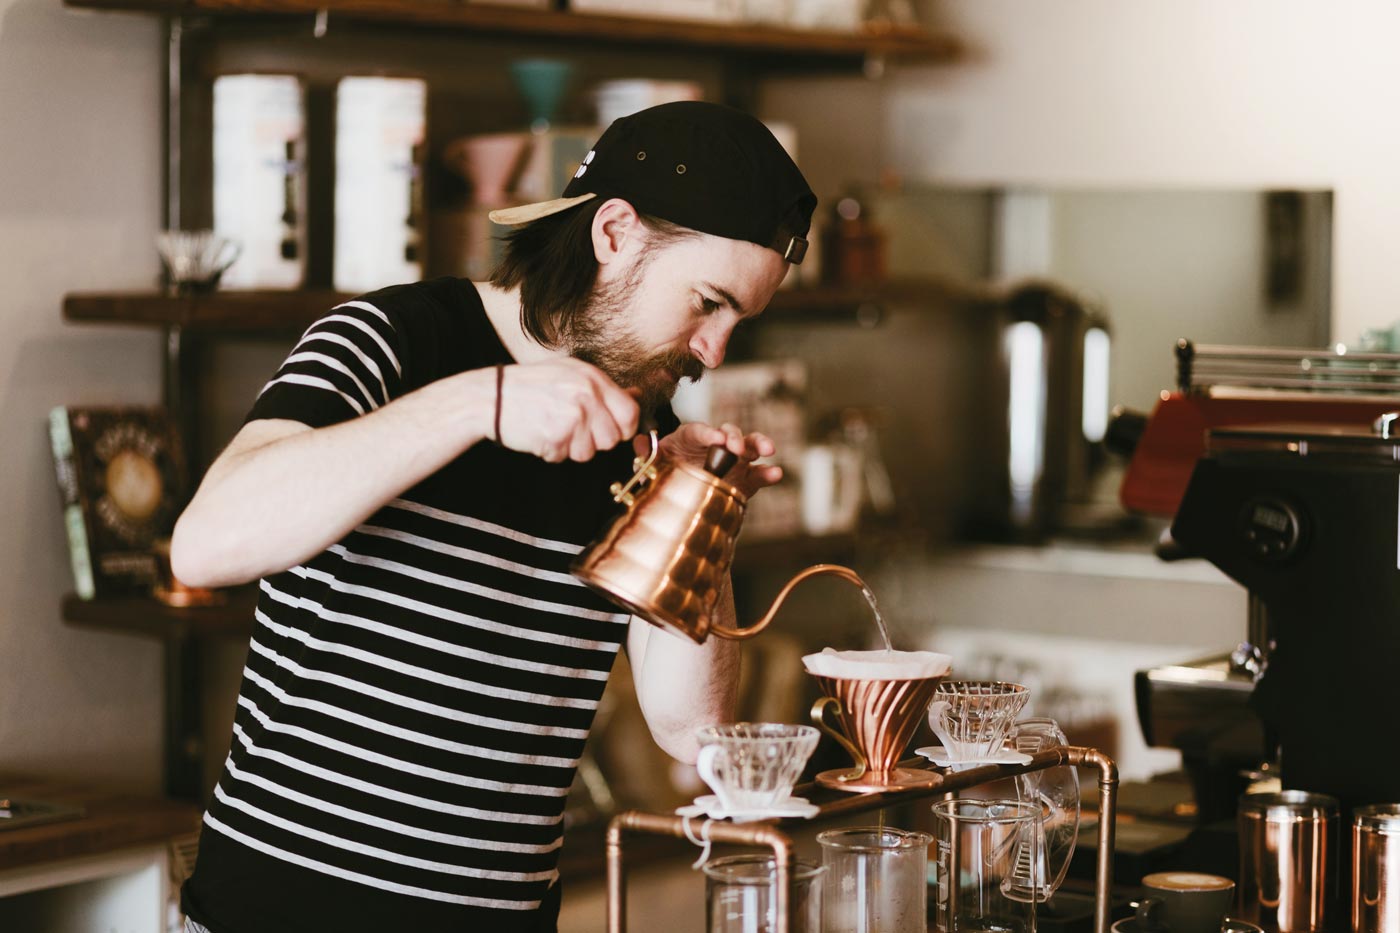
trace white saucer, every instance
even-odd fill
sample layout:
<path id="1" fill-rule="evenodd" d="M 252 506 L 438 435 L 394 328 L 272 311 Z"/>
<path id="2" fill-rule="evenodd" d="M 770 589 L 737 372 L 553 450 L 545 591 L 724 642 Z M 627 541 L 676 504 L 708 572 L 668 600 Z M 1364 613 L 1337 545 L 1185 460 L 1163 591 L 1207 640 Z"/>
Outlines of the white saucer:
<path id="1" fill-rule="evenodd" d="M 933 762 L 936 766 L 959 770 L 964 770 L 972 767 L 991 764 L 1012 764 L 1021 765 L 1029 763 L 1033 758 L 1029 755 L 1005 747 L 993 755 L 979 758 L 952 758 L 943 746 L 927 746 L 916 749 L 917 754 Z"/>
<path id="2" fill-rule="evenodd" d="M 1260 927 L 1246 921 L 1226 917 L 1222 923 L 1221 933 L 1264 933 Z M 1143 928 L 1138 924 L 1135 916 L 1129 916 L 1113 923 L 1111 927 L 1113 933 L 1143 933 Z"/>
<path id="3" fill-rule="evenodd" d="M 697 798 L 692 804 L 680 807 L 675 810 L 677 815 L 691 817 L 703 815 L 711 819 L 729 819 L 736 823 L 740 823 L 777 818 L 802 818 L 809 819 L 819 814 L 819 808 L 802 797 L 789 797 L 767 808 L 751 810 L 728 811 L 722 805 L 716 795 L 704 795 Z"/>

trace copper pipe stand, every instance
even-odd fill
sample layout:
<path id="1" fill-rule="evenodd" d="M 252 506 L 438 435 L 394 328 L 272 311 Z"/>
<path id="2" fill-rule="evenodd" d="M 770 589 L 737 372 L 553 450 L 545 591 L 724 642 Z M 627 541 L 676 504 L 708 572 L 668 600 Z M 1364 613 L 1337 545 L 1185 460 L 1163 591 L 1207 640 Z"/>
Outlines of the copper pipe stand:
<path id="1" fill-rule="evenodd" d="M 768 848 L 773 852 L 775 870 L 774 933 L 788 933 L 794 856 L 792 838 L 777 827 L 819 823 L 826 817 L 859 813 L 910 800 L 947 795 L 990 781 L 1063 765 L 1098 771 L 1099 814 L 1096 862 L 1094 933 L 1110 933 L 1110 906 L 1118 773 L 1114 760 L 1095 749 L 1071 746 L 1051 749 L 1034 755 L 1025 765 L 989 765 L 958 772 L 929 770 L 927 779 L 877 791 L 854 793 L 835 791 L 817 784 L 801 785 L 793 791 L 819 805 L 820 813 L 812 820 L 775 820 L 737 825 L 725 821 L 703 820 L 631 810 L 618 813 L 610 822 L 606 837 L 607 897 L 607 933 L 626 933 L 626 894 L 623 850 L 625 833 L 638 833 L 685 838 L 697 835 L 717 843 Z M 913 770 L 922 770 L 923 758 L 900 763 Z"/>

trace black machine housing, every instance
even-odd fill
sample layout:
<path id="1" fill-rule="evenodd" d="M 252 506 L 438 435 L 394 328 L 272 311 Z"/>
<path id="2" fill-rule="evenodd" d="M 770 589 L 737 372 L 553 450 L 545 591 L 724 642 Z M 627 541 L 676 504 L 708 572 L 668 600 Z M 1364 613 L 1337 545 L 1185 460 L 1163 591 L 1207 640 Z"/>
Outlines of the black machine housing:
<path id="1" fill-rule="evenodd" d="M 1261 600 L 1267 611 L 1270 634 L 1266 665 L 1249 701 L 1277 742 L 1283 786 L 1338 796 L 1345 811 L 1362 803 L 1400 801 L 1400 593 L 1400 440 L 1349 429 L 1325 426 L 1271 427 L 1258 429 L 1238 428 L 1212 430 L 1206 455 L 1199 459 L 1171 529 L 1172 537 L 1189 552 L 1206 559 Z"/>

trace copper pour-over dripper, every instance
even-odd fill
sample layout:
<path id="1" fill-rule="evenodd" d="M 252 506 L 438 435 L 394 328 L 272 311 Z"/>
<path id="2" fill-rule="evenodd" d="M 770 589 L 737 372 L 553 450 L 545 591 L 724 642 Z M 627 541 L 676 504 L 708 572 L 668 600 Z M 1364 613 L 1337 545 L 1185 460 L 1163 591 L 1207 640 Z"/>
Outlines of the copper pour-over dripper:
<path id="1" fill-rule="evenodd" d="M 832 573 L 864 588 L 865 584 L 855 572 L 839 565 L 819 564 L 800 571 L 783 587 L 765 615 L 756 624 L 740 629 L 714 623 L 714 613 L 730 568 L 747 501 L 742 491 L 722 478 L 738 458 L 721 445 L 712 446 L 703 470 L 692 465 L 658 458 L 657 433 L 652 430 L 650 457 L 634 462 L 635 475 L 625 484 L 613 484 L 613 498 L 627 508 L 576 560 L 571 569 L 576 577 L 614 602 L 657 625 L 702 644 L 710 633 L 730 639 L 745 639 L 760 633 L 773 619 L 794 585 L 811 576 Z"/>
<path id="2" fill-rule="evenodd" d="M 855 792 L 878 791 L 934 779 L 934 773 L 923 769 L 900 769 L 895 766 L 927 709 L 942 677 L 893 680 L 838 678 L 814 674 L 825 695 L 812 706 L 811 715 L 812 722 L 839 742 L 853 758 L 855 767 L 851 770 L 836 769 L 822 772 L 816 776 L 817 782 L 829 787 Z M 832 708 L 838 715 L 840 729 L 826 723 L 825 712 Z"/>

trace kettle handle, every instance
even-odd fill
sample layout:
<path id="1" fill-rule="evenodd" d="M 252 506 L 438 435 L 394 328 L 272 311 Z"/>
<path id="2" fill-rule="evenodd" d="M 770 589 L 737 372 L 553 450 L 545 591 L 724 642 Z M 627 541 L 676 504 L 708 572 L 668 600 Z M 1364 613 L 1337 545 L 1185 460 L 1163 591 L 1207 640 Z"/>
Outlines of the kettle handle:
<path id="1" fill-rule="evenodd" d="M 828 707 L 834 706 L 838 717 L 842 711 L 841 702 L 837 697 L 823 696 L 814 703 L 810 711 L 810 721 L 820 730 L 835 739 L 852 757 L 855 766 L 853 770 L 838 776 L 838 781 L 855 781 L 867 772 L 868 760 L 858 747 L 837 728 L 833 728 L 826 722 L 825 713 Z"/>
<path id="2" fill-rule="evenodd" d="M 615 502 L 621 503 L 630 508 L 636 499 L 632 491 L 643 482 L 656 478 L 657 472 L 654 466 L 659 454 L 658 430 L 653 427 L 648 430 L 650 446 L 650 455 L 644 460 L 639 457 L 634 460 L 633 468 L 635 472 L 632 478 L 625 484 L 614 482 L 609 489 Z"/>

